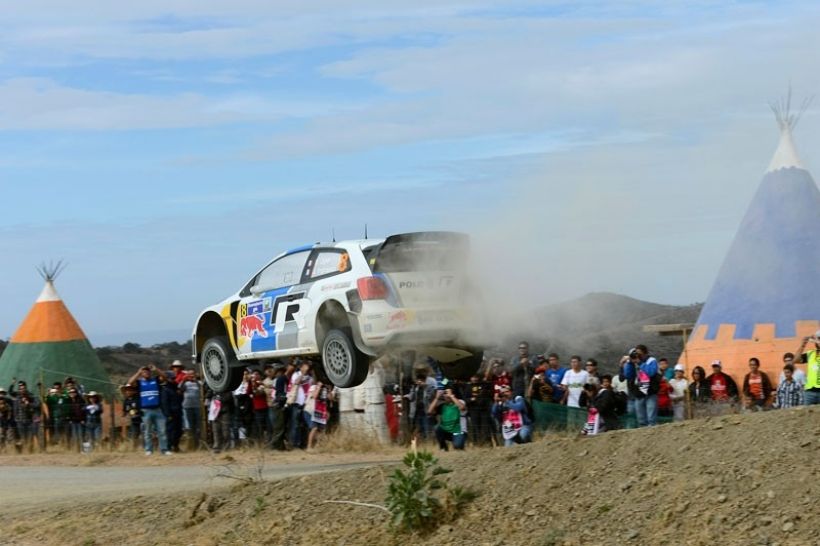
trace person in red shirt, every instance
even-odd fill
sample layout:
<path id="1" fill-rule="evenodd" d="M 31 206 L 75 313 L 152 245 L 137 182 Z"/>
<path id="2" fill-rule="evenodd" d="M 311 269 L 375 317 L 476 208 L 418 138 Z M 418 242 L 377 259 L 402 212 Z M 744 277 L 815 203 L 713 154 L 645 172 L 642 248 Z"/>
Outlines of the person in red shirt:
<path id="1" fill-rule="evenodd" d="M 712 364 L 713 373 L 706 378 L 706 380 L 710 387 L 711 398 L 713 403 L 722 403 L 727 404 L 736 402 L 738 395 L 738 389 L 734 380 L 728 375 L 722 372 L 722 363 L 718 360 L 714 360 Z"/>
<path id="2" fill-rule="evenodd" d="M 749 361 L 750 372 L 744 377 L 743 388 L 744 404 L 747 409 L 764 409 L 769 403 L 773 389 L 771 382 L 766 373 L 759 370 L 760 364 L 759 359 L 753 357 Z"/>
<path id="3" fill-rule="evenodd" d="M 673 412 L 672 401 L 670 395 L 672 389 L 665 377 L 661 377 L 658 394 L 658 415 L 662 417 L 673 417 Z"/>
<path id="4" fill-rule="evenodd" d="M 267 392 L 264 385 L 261 374 L 257 369 L 251 373 L 248 388 L 250 394 L 253 411 L 253 426 L 251 436 L 258 445 L 262 445 L 269 434 L 268 427 L 268 411 Z"/>
<path id="5" fill-rule="evenodd" d="M 173 373 L 173 382 L 178 386 L 184 382 L 186 378 L 184 371 L 184 366 L 180 360 L 176 360 L 171 364 L 170 368 Z"/>
<path id="6" fill-rule="evenodd" d="M 510 387 L 511 383 L 511 377 L 505 368 L 503 359 L 495 358 L 490 361 L 490 366 L 486 375 L 486 380 L 492 382 L 494 394 L 500 394 L 503 387 Z"/>

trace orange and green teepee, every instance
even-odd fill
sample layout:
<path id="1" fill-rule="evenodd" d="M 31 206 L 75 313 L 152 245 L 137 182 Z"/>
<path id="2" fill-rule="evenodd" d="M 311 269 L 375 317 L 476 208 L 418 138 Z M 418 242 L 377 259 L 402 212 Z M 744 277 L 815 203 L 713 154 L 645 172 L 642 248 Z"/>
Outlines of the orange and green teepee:
<path id="1" fill-rule="evenodd" d="M 46 389 L 55 381 L 62 381 L 70 375 L 88 391 L 94 390 L 110 397 L 115 391 L 109 377 L 81 328 L 61 299 L 54 286 L 54 280 L 61 270 L 61 263 L 49 266 L 43 266 L 39 270 L 45 281 L 45 287 L 0 357 L 0 386 L 8 386 L 15 380 L 25 380 L 31 390 L 35 390 L 38 382 L 42 381 Z"/>

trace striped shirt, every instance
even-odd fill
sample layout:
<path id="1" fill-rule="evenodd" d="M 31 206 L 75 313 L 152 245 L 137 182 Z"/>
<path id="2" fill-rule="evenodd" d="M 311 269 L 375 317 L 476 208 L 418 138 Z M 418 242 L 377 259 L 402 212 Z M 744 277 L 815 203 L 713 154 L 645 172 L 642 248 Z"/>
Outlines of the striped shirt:
<path id="1" fill-rule="evenodd" d="M 791 381 L 783 381 L 779 384 L 777 389 L 775 407 L 780 408 L 789 408 L 803 405 L 803 386 L 799 383 L 793 380 Z"/>

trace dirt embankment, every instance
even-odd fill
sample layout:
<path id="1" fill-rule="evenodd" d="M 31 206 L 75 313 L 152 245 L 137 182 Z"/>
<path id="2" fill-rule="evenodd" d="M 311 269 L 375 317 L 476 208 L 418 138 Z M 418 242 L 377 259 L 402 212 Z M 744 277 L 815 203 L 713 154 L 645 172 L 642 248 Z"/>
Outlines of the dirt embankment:
<path id="1" fill-rule="evenodd" d="M 720 418 L 634 431 L 623 431 L 590 438 L 554 436 L 524 447 L 445 454 L 440 460 L 455 471 L 446 477 L 451 483 L 471 488 L 480 494 L 459 520 L 422 536 L 393 535 L 386 527 L 386 514 L 368 507 L 320 503 L 324 500 L 346 500 L 383 503 L 390 467 L 375 467 L 247 485 L 210 493 L 138 498 L 107 506 L 80 498 L 75 508 L 55 514 L 45 507 L 27 514 L 24 519 L 0 516 L 3 538 L 13 544 L 234 544 L 434 544 L 541 545 L 654 544 L 820 545 L 817 509 L 820 492 L 820 407 L 793 410 Z"/>

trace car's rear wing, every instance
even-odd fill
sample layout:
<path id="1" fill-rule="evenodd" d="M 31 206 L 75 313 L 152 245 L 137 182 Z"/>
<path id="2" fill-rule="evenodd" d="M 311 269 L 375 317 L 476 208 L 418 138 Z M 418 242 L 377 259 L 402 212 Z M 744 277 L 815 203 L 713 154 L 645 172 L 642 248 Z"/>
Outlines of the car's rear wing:
<path id="1" fill-rule="evenodd" d="M 468 235 L 463 233 L 443 231 L 430 231 L 395 235 L 388 237 L 369 254 L 368 260 L 372 273 L 391 273 L 411 271 L 433 270 L 438 271 L 453 271 L 464 267 L 469 253 L 470 239 Z"/>

